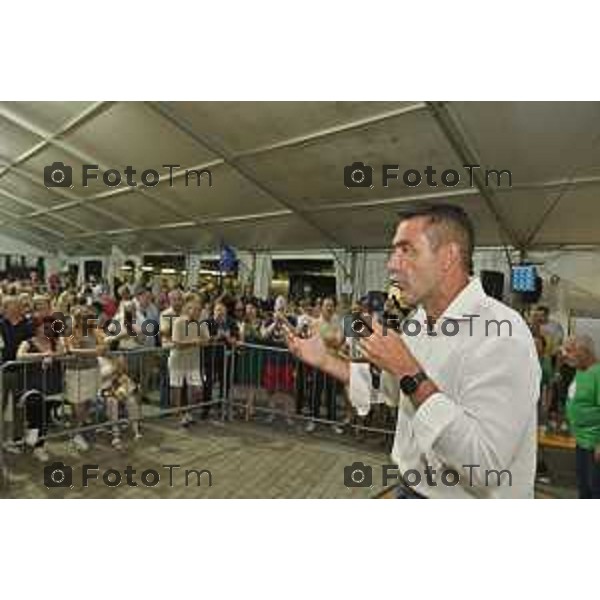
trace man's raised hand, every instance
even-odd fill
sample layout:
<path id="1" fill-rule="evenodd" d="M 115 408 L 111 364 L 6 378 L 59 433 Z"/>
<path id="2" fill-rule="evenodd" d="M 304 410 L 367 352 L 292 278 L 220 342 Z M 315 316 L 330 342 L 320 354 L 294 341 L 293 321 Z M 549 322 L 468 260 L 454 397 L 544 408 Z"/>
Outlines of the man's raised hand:
<path id="1" fill-rule="evenodd" d="M 290 352 L 304 362 L 314 367 L 321 369 L 327 356 L 327 350 L 318 332 L 307 338 L 302 338 L 290 329 L 286 327 L 286 341 Z"/>

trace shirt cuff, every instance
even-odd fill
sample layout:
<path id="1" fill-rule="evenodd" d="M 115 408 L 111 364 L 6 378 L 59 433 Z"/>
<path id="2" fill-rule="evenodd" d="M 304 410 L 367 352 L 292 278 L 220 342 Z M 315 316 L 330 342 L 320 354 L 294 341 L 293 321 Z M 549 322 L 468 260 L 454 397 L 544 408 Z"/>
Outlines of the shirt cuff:
<path id="1" fill-rule="evenodd" d="M 428 453 L 437 439 L 446 428 L 455 418 L 458 411 L 458 407 L 449 397 L 442 393 L 436 393 L 431 396 L 418 408 L 413 419 L 413 428 L 419 448 L 423 453 Z"/>
<path id="2" fill-rule="evenodd" d="M 350 376 L 348 396 L 351 403 L 356 410 L 359 416 L 363 416 L 367 415 L 370 409 L 370 399 L 372 391 L 370 370 L 368 364 L 351 362 L 350 365 Z"/>

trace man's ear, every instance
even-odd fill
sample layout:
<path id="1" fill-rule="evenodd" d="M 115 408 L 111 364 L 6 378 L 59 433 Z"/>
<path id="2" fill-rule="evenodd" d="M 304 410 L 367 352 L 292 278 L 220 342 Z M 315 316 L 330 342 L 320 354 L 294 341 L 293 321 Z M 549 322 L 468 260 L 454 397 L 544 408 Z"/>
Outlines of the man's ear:
<path id="1" fill-rule="evenodd" d="M 440 249 L 440 264 L 444 273 L 448 272 L 459 257 L 457 252 L 458 248 L 458 244 L 453 244 L 455 243 L 451 242 L 443 245 Z"/>
<path id="2" fill-rule="evenodd" d="M 461 262 L 461 253 L 459 244 L 455 242 L 449 242 L 442 247 L 442 262 L 442 267 L 444 272 L 450 271 L 455 264 Z"/>

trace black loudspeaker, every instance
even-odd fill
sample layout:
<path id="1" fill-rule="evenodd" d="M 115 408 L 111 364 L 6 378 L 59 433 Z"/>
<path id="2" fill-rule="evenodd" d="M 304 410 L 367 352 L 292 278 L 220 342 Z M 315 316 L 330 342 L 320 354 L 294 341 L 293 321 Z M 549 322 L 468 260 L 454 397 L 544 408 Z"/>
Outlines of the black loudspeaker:
<path id="1" fill-rule="evenodd" d="M 89 260 L 84 262 L 84 277 L 87 282 L 93 276 L 98 282 L 102 277 L 102 268 L 103 266 L 102 261 L 96 260 Z"/>
<path id="2" fill-rule="evenodd" d="M 521 292 L 520 296 L 523 302 L 529 304 L 533 304 L 538 303 L 542 294 L 543 288 L 543 281 L 541 277 L 537 275 L 535 282 L 535 290 L 530 292 Z"/>
<path id="3" fill-rule="evenodd" d="M 482 286 L 486 294 L 498 300 L 502 301 L 504 289 L 504 273 L 496 271 L 492 271 L 482 270 L 480 273 L 480 277 L 482 284 Z"/>

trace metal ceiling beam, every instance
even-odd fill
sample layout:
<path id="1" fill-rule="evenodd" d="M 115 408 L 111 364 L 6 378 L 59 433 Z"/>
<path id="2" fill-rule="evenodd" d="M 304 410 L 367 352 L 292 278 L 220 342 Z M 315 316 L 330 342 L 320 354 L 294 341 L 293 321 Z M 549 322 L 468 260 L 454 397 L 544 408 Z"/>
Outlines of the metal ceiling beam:
<path id="1" fill-rule="evenodd" d="M 31 203 L 16 196 L 6 190 L 2 190 L 2 194 L 16 203 L 26 206 L 31 206 Z M 79 225 L 63 217 L 65 224 L 75 227 L 80 230 L 85 229 Z M 18 222 L 23 220 L 27 215 L 13 215 L 10 219 L 14 222 Z M 0 225 L 6 224 L 6 221 L 0 221 Z M 42 229 L 42 226 L 38 223 L 35 224 Z M 58 216 L 54 217 L 59 221 Z"/>
<path id="2" fill-rule="evenodd" d="M 193 128 L 179 116 L 175 114 L 165 102 L 152 102 L 148 104 L 160 115 L 177 128 L 199 144 L 210 150 L 213 154 L 221 158 L 233 169 L 245 179 L 274 201 L 295 214 L 299 219 L 307 224 L 316 231 L 324 239 L 324 243 L 333 251 L 342 245 L 338 239 L 303 211 L 299 210 L 288 200 L 282 198 L 261 181 L 246 167 L 240 164 L 237 156 L 230 153 L 212 140 L 195 132 Z"/>
<path id="3" fill-rule="evenodd" d="M 481 160 L 470 146 L 455 119 L 448 109 L 446 102 L 426 102 L 432 115 L 446 139 L 463 164 L 481 164 Z M 508 238 L 510 244 L 518 248 L 523 248 L 523 241 L 508 223 L 495 205 L 493 192 L 486 184 L 479 170 L 472 169 L 473 179 L 478 190 L 497 223 L 499 228 Z"/>
<path id="4" fill-rule="evenodd" d="M 45 131 L 33 125 L 11 111 L 4 106 L 0 105 L 0 115 L 14 124 L 43 139 L 41 141 L 12 161 L 5 167 L 0 170 L 0 178 L 14 167 L 24 162 L 50 145 L 51 143 L 58 144 L 58 138 L 76 129 L 89 120 L 108 109 L 115 102 L 108 102 L 102 101 L 93 103 L 83 111 L 65 123 L 58 131 L 51 133 Z"/>
<path id="5" fill-rule="evenodd" d="M 422 111 L 427 109 L 426 103 L 420 102 L 371 116 L 330 127 L 270 144 L 231 154 L 237 159 L 250 157 L 280 149 L 302 145 L 331 136 L 361 128 L 405 115 L 411 113 Z"/>
<path id="6" fill-rule="evenodd" d="M 525 241 L 525 246 L 530 247 L 537 236 L 552 213 L 557 207 L 569 190 L 575 187 L 574 180 L 576 173 L 581 168 L 574 164 L 569 175 L 564 182 L 557 196 L 550 205 L 543 213 L 537 224 L 535 224 L 527 235 Z M 600 133 L 599 131 L 592 141 L 590 151 L 600 142 Z M 596 179 L 600 180 L 600 178 L 592 178 Z"/>
<path id="7" fill-rule="evenodd" d="M 42 249 L 46 247 L 50 244 L 52 247 L 52 244 L 47 236 L 41 236 L 37 234 L 33 231 L 29 229 L 23 230 L 17 226 L 16 226 L 9 223 L 2 226 L 2 230 L 10 230 L 18 232 L 19 236 L 14 236 L 38 247 Z"/>
<path id="8" fill-rule="evenodd" d="M 78 117 L 70 121 L 56 133 L 49 133 L 14 115 L 8 111 L 2 111 L 0 106 L 0 114 L 17 125 L 35 135 L 44 138 L 44 143 L 35 145 L 35 153 L 39 152 L 44 146 L 55 146 L 67 152 L 80 160 L 93 164 L 98 164 L 99 168 L 106 170 L 97 159 L 61 140 L 59 138 L 75 129 L 93 116 L 97 115 L 101 109 L 105 110 L 110 105 L 115 103 L 97 103 Z M 91 198 L 79 200 L 76 206 L 80 206 L 89 211 L 101 216 L 107 217 L 128 227 L 134 224 L 120 215 L 116 215 L 89 203 Z M 74 206 L 72 196 L 58 187 L 53 189 L 57 195 L 67 198 L 68 202 L 58 206 L 61 211 Z M 39 215 L 41 210 L 45 214 L 56 213 L 60 210 L 49 210 L 29 202 L 36 208 L 35 212 L 19 216 L 19 220 L 25 220 Z M 83 227 L 75 222 L 60 215 L 52 214 L 57 218 L 70 225 L 91 232 L 88 228 Z M 35 185 L 42 187 L 34 176 L 23 170 L 18 170 L 20 176 L 25 177 Z M 12 169 L 16 171 L 16 165 L 35 154 L 31 151 L 24 154 L 25 158 L 21 160 L 21 157 L 12 163 L 5 171 Z M 156 198 L 146 194 L 141 189 L 137 191 L 157 202 Z M 96 235 L 104 233 L 97 231 Z M 129 192 L 132 188 L 125 190 Z M 170 244 L 171 247 L 177 247 Z"/>
<path id="9" fill-rule="evenodd" d="M 510 191 L 520 191 L 551 190 L 555 188 L 560 188 L 566 185 L 570 185 L 582 187 L 600 185 L 600 177 L 592 176 L 586 176 L 577 178 L 556 180 L 539 183 L 514 184 L 510 189 Z"/>
<path id="10" fill-rule="evenodd" d="M 257 223 L 255 222 L 286 216 L 293 216 L 292 211 L 284 210 L 262 213 L 224 217 L 219 217 L 197 221 L 188 221 L 167 223 L 144 227 L 137 227 L 125 229 L 106 231 L 106 235 L 120 235 L 126 233 L 139 233 L 155 231 L 155 232 L 194 228 L 203 226 L 235 224 L 235 223 L 246 222 Z M 94 235 L 94 232 L 87 232 L 74 236 L 78 238 L 85 238 Z"/>
<path id="11" fill-rule="evenodd" d="M 59 214 L 52 214 L 43 208 L 39 208 L 33 213 L 29 213 L 25 215 L 19 215 L 13 214 L 10 220 L 14 223 L 27 221 L 30 226 L 35 226 L 39 229 L 45 230 L 56 235 L 56 230 L 42 225 L 34 219 L 33 224 L 30 222 L 34 217 L 43 216 L 60 222 L 75 230 L 84 231 L 90 231 L 75 221 Z M 21 198 L 2 188 L 0 193 L 11 199 L 16 203 L 29 207 L 36 206 L 35 204 L 27 200 Z M 68 237 L 60 234 L 63 240 L 68 241 Z M 5 220 L 0 223 L 6 225 L 7 221 Z M 36 181 L 31 181 L 36 185 Z M 32 176 L 28 175 L 28 178 Z"/>
<path id="12" fill-rule="evenodd" d="M 368 208 L 398 204 L 407 203 L 429 201 L 440 199 L 458 198 L 471 196 L 479 193 L 477 188 L 465 188 L 457 190 L 450 190 L 443 192 L 438 192 L 415 194 L 408 196 L 398 196 L 391 198 L 369 199 L 354 201 L 346 201 L 342 200 L 324 204 L 317 205 L 311 208 L 311 212 L 314 213 L 343 210 L 349 210 L 357 208 Z"/>

